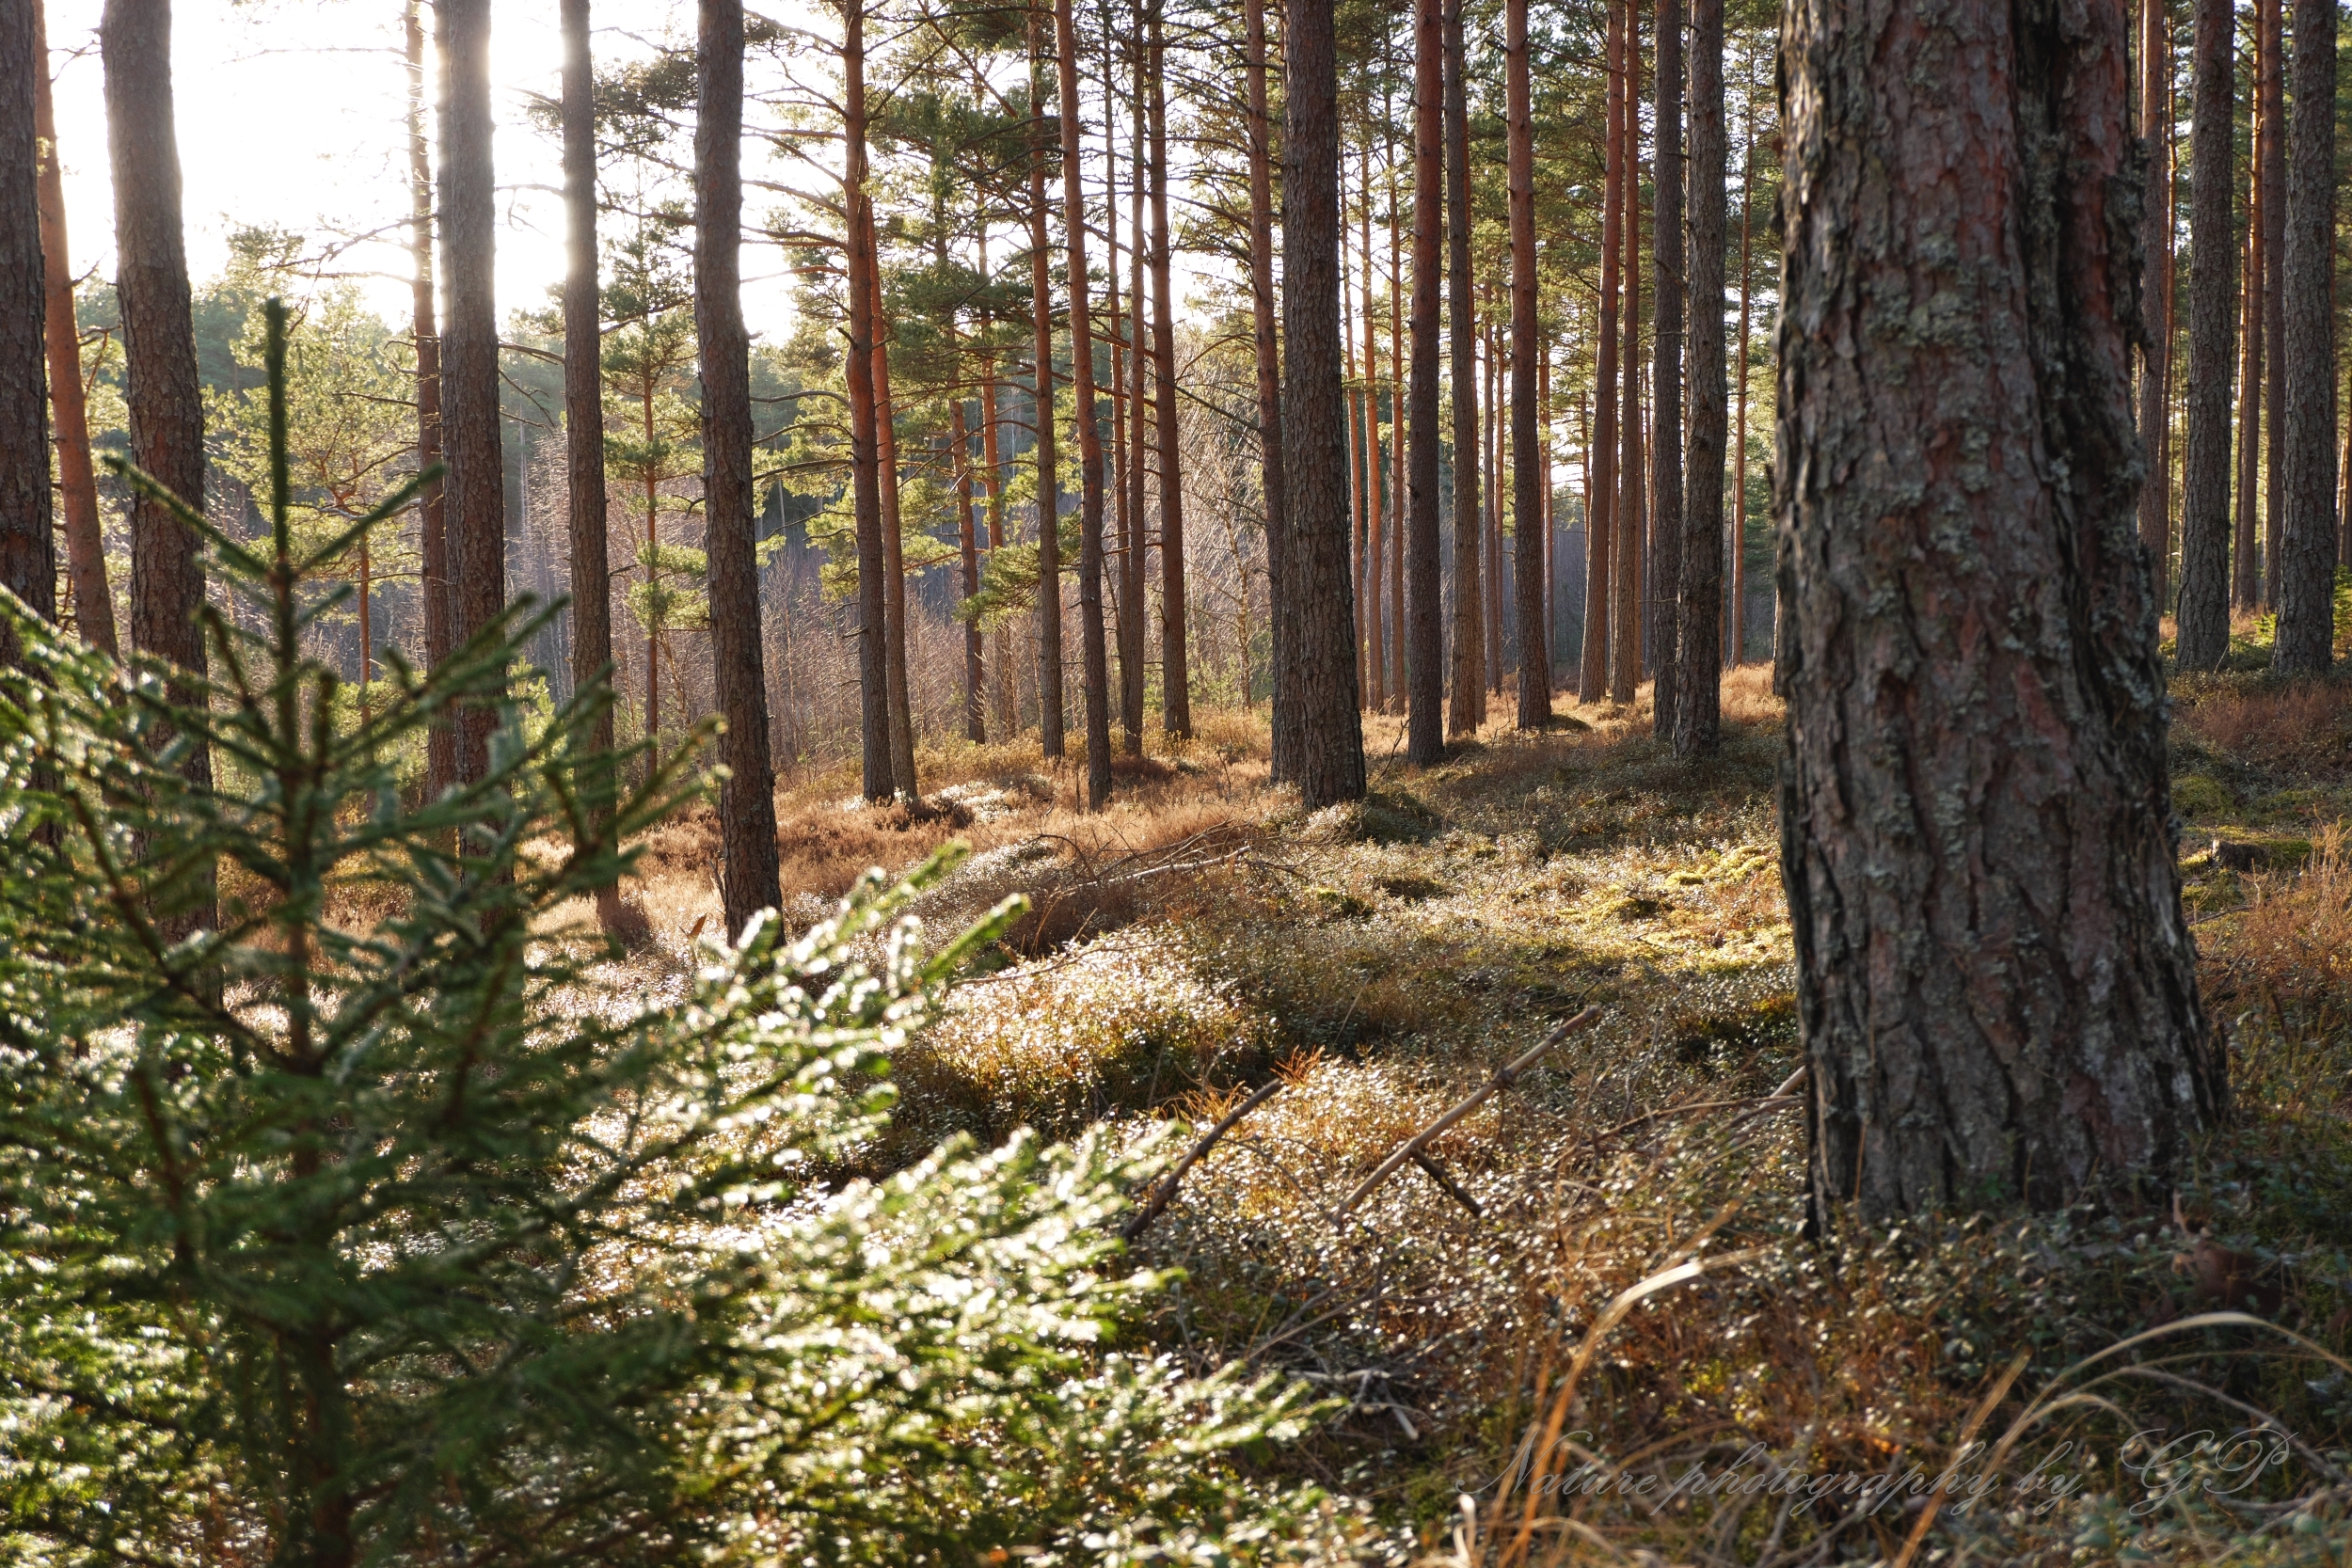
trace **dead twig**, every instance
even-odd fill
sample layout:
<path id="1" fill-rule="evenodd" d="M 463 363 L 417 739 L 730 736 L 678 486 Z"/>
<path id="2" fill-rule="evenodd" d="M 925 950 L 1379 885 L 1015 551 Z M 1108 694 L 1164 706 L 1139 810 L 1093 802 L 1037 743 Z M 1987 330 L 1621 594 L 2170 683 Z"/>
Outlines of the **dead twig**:
<path id="1" fill-rule="evenodd" d="M 1157 1187 L 1144 1207 L 1121 1228 L 1122 1239 L 1131 1243 L 1160 1216 L 1170 1202 L 1184 1175 L 1219 1141 L 1230 1129 L 1283 1087 L 1283 1080 L 1277 1078 L 1265 1084 L 1232 1110 L 1194 1145 Z"/>
<path id="2" fill-rule="evenodd" d="M 1483 1210 L 1473 1197 L 1451 1179 L 1447 1174 L 1423 1153 L 1416 1151 L 1411 1154 L 1412 1161 L 1448 1195 L 1464 1208 L 1474 1217 L 1483 1218 Z"/>
<path id="3" fill-rule="evenodd" d="M 1380 1164 L 1335 1211 L 1341 1218 L 1350 1213 L 1364 1197 L 1446 1131 L 1469 1116 L 1496 1093 L 1514 1085 L 1518 1077 L 1563 1040 L 1598 1020 L 1605 1009 L 1592 1005 L 1559 1025 L 1540 1042 L 1496 1072 L 1485 1085 L 1443 1114 Z"/>

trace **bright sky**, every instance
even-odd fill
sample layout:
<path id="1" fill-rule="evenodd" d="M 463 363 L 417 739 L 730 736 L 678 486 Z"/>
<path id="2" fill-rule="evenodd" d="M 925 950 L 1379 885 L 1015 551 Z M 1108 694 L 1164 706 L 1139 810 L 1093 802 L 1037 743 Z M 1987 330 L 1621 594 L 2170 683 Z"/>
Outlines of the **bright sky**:
<path id="1" fill-rule="evenodd" d="M 409 204 L 405 122 L 406 93 L 400 0 L 186 0 L 174 7 L 174 76 L 189 265 L 199 285 L 224 268 L 229 231 L 251 224 L 291 229 L 310 236 L 313 251 L 330 238 L 373 234 L 404 220 Z M 493 6 L 492 71 L 501 213 L 498 262 L 499 311 L 545 308 L 564 268 L 557 146 L 524 119 L 532 97 L 556 94 L 560 65 L 555 0 Z M 97 28 L 103 0 L 48 0 L 47 15 L 73 269 L 111 276 L 113 218 Z M 595 45 L 601 60 L 645 53 L 660 40 L 691 38 L 691 0 L 598 0 Z M 404 321 L 409 311 L 405 229 L 390 229 L 387 240 L 355 246 L 336 265 L 360 281 L 372 305 L 390 321 Z M 755 333 L 781 334 L 790 322 L 789 293 L 773 251 L 746 253 L 745 311 Z"/>

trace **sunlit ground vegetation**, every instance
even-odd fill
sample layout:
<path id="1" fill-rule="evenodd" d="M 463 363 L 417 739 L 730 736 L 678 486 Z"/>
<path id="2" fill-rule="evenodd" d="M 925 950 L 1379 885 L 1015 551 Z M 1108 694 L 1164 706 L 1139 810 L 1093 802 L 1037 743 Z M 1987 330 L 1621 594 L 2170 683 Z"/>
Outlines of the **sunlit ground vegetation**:
<path id="1" fill-rule="evenodd" d="M 1920 1495 L 1973 1438 L 1979 1499 L 1940 1504 L 1913 1561 L 2343 1560 L 2352 1405 L 2352 1141 L 2345 1136 L 2352 974 L 2352 689 L 2269 682 L 2265 626 L 2246 624 L 2239 670 L 2177 683 L 2173 757 L 2185 880 L 2209 1009 L 2229 1035 L 2236 1125 L 2203 1149 L 2179 1212 L 1955 1213 L 1876 1232 L 1836 1219 L 1830 1243 L 1805 1240 L 1801 1102 L 1774 1095 L 1801 1064 L 1772 800 L 1780 711 L 1761 667 L 1730 677 L 1723 756 L 1679 765 L 1650 738 L 1648 709 L 1573 706 L 1540 738 L 1493 726 L 1438 768 L 1401 766 L 1392 719 L 1368 718 L 1371 797 L 1310 817 L 1265 782 L 1263 728 L 1234 713 L 1123 769 L 1119 805 L 1099 817 L 1073 813 L 1077 777 L 1016 748 L 938 750 L 923 772 L 948 782 L 930 817 L 848 804 L 850 778 L 815 780 L 787 798 L 783 836 L 809 912 L 866 859 L 898 864 L 956 835 L 982 847 L 924 907 L 947 930 L 1017 891 L 1038 911 L 894 1064 L 903 1097 L 891 1130 L 846 1162 L 866 1174 L 898 1167 L 945 1135 L 1208 1126 L 1269 1080 L 1283 1085 L 1196 1164 L 1138 1251 L 1184 1274 L 1139 1332 L 1194 1366 L 1285 1370 L 1343 1402 L 1313 1436 L 1265 1462 L 1360 1498 L 1441 1560 L 1793 1563 L 1900 1559 L 1921 1516 Z M 638 898 L 654 919 L 648 962 L 712 911 L 707 824 L 689 820 L 658 832 Z M 1587 1003 L 1604 1018 L 1460 1123 L 1345 1215 L 1343 1199 L 1386 1154 Z M 1638 1476 L 1690 1477 L 1756 1481 L 1655 1502 L 1630 1491 Z M 1682 1262 L 1738 1255 L 1611 1313 L 1619 1295 Z M 2235 1311 L 2265 1323 L 2183 1326 L 2193 1316 Z"/>

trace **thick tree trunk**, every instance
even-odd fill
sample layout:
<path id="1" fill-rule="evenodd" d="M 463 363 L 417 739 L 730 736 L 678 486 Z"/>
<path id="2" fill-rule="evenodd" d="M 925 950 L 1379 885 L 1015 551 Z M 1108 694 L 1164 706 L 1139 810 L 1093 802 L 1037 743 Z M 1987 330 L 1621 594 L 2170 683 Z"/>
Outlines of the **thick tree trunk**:
<path id="1" fill-rule="evenodd" d="M 2337 22 L 2334 0 L 2296 0 L 2295 25 L 2296 92 L 2283 241 L 2283 513 L 2279 561 L 2274 670 L 2283 674 L 2323 674 L 2332 663 L 2335 551 L 2335 375 L 2332 289 Z"/>
<path id="2" fill-rule="evenodd" d="M 1604 0 L 1607 11 L 1607 84 L 1605 91 L 1605 175 L 1597 325 L 1595 418 L 1587 452 L 1588 480 L 1586 570 L 1579 700 L 1597 704 L 1609 695 L 1610 630 L 1615 522 L 1616 378 L 1620 238 L 1623 223 L 1627 153 L 1623 134 L 1623 101 L 1626 91 L 1626 0 Z"/>
<path id="3" fill-rule="evenodd" d="M 1106 804 L 1111 787 L 1108 666 L 1104 622 L 1104 460 L 1097 415 L 1080 145 L 1081 109 L 1077 77 L 1077 50 L 1071 0 L 1056 0 L 1055 8 L 1073 388 L 1080 458 L 1081 496 L 1080 611 L 1089 810 Z"/>
<path id="4" fill-rule="evenodd" d="M 1284 242 L 1283 315 L 1286 500 L 1295 523 L 1292 548 L 1300 663 L 1297 773 L 1301 802 L 1310 811 L 1364 795 L 1365 784 L 1347 543 L 1346 413 L 1341 321 L 1338 86 L 1332 0 L 1291 0 L 1285 26 Z"/>
<path id="5" fill-rule="evenodd" d="M 1655 48 L 1655 209 L 1650 471 L 1654 515 L 1649 665 L 1653 673 L 1653 732 L 1659 738 L 1674 738 L 1677 725 L 1678 627 L 1677 599 L 1683 579 L 1682 374 L 1684 295 L 1681 0 L 1658 0 Z"/>
<path id="6" fill-rule="evenodd" d="M 2259 0 L 2258 9 L 2263 35 L 2260 130 L 2263 264 L 2260 323 L 2264 358 L 2265 451 L 2261 606 L 2267 610 L 2278 609 L 2284 466 L 2284 437 L 2288 418 L 2285 401 L 2285 324 L 2283 275 L 2287 216 L 2286 121 L 2283 102 L 2284 52 L 2282 34 L 2283 0 Z"/>
<path id="7" fill-rule="evenodd" d="M 1543 525 L 1544 508 L 1536 381 L 1539 369 L 1532 105 L 1527 0 L 1507 0 L 1505 28 L 1507 122 L 1507 172 L 1511 256 L 1511 318 L 1514 344 L 1511 383 L 1513 506 L 1518 636 L 1518 725 L 1522 730 L 1547 728 L 1551 718 L 1549 658 L 1545 596 L 1549 539 Z"/>
<path id="8" fill-rule="evenodd" d="M 590 0 L 562 0 L 563 55 L 561 114 L 568 267 L 563 295 L 567 514 L 571 588 L 572 674 L 576 693 L 601 685 L 609 700 L 612 660 L 607 495 L 602 393 L 596 143 Z M 600 752 L 613 746 L 613 717 L 609 702 L 592 730 L 591 744 Z M 598 916 L 609 928 L 619 915 L 616 888 L 599 889 Z M 593 819 L 597 833 L 609 827 L 609 809 Z"/>
<path id="9" fill-rule="evenodd" d="M 872 362 L 877 474 L 883 555 L 885 679 L 892 772 L 898 797 L 913 803 L 920 799 L 914 761 L 907 655 L 905 578 L 902 548 L 902 526 L 896 451 L 895 408 L 891 392 L 888 322 L 877 266 L 873 275 L 873 319 L 876 325 Z M 871 198 L 864 205 L 869 254 L 879 255 Z"/>
<path id="10" fill-rule="evenodd" d="M 2231 0 L 2196 0 L 2191 142 L 2190 330 L 2177 660 L 2183 670 L 2215 670 L 2228 653 L 2230 599 L 2230 420 L 2236 254 L 2232 217 L 2233 61 Z"/>
<path id="11" fill-rule="evenodd" d="M 26 67 L 33 95 L 34 135 L 40 149 L 37 193 L 48 388 L 55 419 L 58 477 L 69 572 L 77 628 L 86 642 L 113 656 L 119 652 L 111 590 L 106 577 L 102 530 L 88 433 L 67 231 L 61 166 L 58 156 L 43 8 L 38 0 L 29 7 L 33 35 Z"/>
<path id="12" fill-rule="evenodd" d="M 1482 452 L 1479 420 L 1478 361 L 1472 284 L 1464 0 L 1446 0 L 1444 14 L 1444 114 L 1448 240 L 1450 341 L 1449 367 L 1452 394 L 1454 547 L 1454 611 L 1453 621 L 1452 689 L 1447 725 L 1448 736 L 1474 735 L 1486 718 L 1484 606 L 1481 562 L 1484 527 L 1479 480 Z"/>
<path id="13" fill-rule="evenodd" d="M 2133 515 L 2139 474 L 2127 382 L 2138 281 L 2128 245 L 2137 214 L 2125 126 L 2125 0 L 2057 5 L 1797 0 L 1784 19 L 1787 226 L 1778 404 L 1784 589 L 1790 618 L 1779 676 L 1790 703 L 1780 816 L 1810 1082 L 1811 1182 L 1817 1226 L 1850 1203 L 1865 1220 L 2007 1198 L 2045 1208 L 2169 1178 L 2223 1109 L 2222 1062 L 2199 1004 L 2193 946 L 2181 912 L 2165 766 L 2165 698 L 2147 571 Z M 1966 331 L 1919 333 L 1923 299 Z"/>
<path id="14" fill-rule="evenodd" d="M 1295 599 L 1281 401 L 1282 388 L 1275 277 L 1271 181 L 1273 131 L 1268 100 L 1268 54 L 1263 0 L 1244 0 L 1251 295 L 1263 498 L 1270 602 L 1271 681 L 1271 780 L 1292 782 L 1298 776 L 1298 716 L 1301 698 L 1297 639 L 1289 613 Z"/>
<path id="15" fill-rule="evenodd" d="M 892 747 L 880 440 L 874 367 L 880 327 L 875 318 L 878 275 L 874 230 L 867 217 L 867 119 L 865 73 L 865 0 L 844 0 L 844 198 L 849 338 L 843 365 L 850 421 L 852 513 L 858 570 L 858 650 L 863 795 L 871 803 L 890 802 L 898 789 Z M 1041 437 L 1041 451 L 1051 454 L 1050 434 Z"/>
<path id="16" fill-rule="evenodd" d="M 1692 0 L 1689 89 L 1691 211 L 1689 282 L 1692 331 L 1689 355 L 1690 460 L 1677 598 L 1677 710 L 1672 742 L 1678 756 L 1710 753 L 1720 746 L 1720 643 L 1726 389 L 1724 372 L 1725 137 L 1723 85 L 1724 0 Z M 1671 522 L 1661 506 L 1660 529 L 1662 539 Z"/>
<path id="17" fill-rule="evenodd" d="M 698 112 L 695 130 L 695 310 L 700 366 L 707 586 L 715 693 L 724 726 L 719 753 L 728 771 L 719 796 L 724 864 L 723 890 L 727 931 L 739 935 L 755 913 L 780 904 L 779 871 L 755 533 L 748 341 L 739 291 L 741 213 L 740 148 L 743 107 L 744 16 L 741 0 L 698 0 Z"/>
<path id="18" fill-rule="evenodd" d="M 1038 121 L 1029 176 L 1035 434 L 1039 540 L 1037 601 L 1039 704 L 1041 753 L 1048 760 L 1059 760 L 1065 752 L 1059 505 L 1053 360 L 1053 313 L 1046 168 L 1060 153 L 1050 129 L 1043 68 L 1043 36 L 1053 20 L 1041 9 L 1030 14 L 1030 103 Z"/>
<path id="19" fill-rule="evenodd" d="M 123 327 L 132 461 L 167 489 L 194 506 L 202 505 L 204 458 L 201 402 L 182 222 L 181 185 L 170 67 L 170 13 L 167 0 L 108 0 L 100 27 L 115 201 L 119 303 Z M 135 496 L 131 503 L 133 645 L 194 672 L 206 669 L 206 650 L 196 617 L 205 596 L 199 542 L 158 502 Z M 209 780 L 209 754 L 199 749 L 190 760 L 201 778 Z"/>
<path id="20" fill-rule="evenodd" d="M 1414 137 L 1411 355 L 1408 393 L 1406 550 L 1407 724 L 1406 760 L 1414 766 L 1430 767 L 1442 759 L 1444 747 L 1439 433 L 1442 233 L 1444 223 L 1443 0 L 1414 0 Z"/>
<path id="21" fill-rule="evenodd" d="M 421 0 L 406 0 L 405 24 L 410 190 L 411 310 L 418 414 L 416 457 L 419 473 L 427 473 L 444 464 L 444 439 L 441 404 L 441 354 L 436 293 L 434 187 L 424 112 L 426 71 Z M 447 658 L 455 645 L 446 515 L 446 479 L 427 479 L 419 496 L 419 540 L 425 663 L 434 667 Z M 456 745 L 453 726 L 438 723 L 429 732 L 427 745 L 427 794 L 437 798 L 456 782 Z"/>
<path id="22" fill-rule="evenodd" d="M 497 620 L 505 606 L 505 510 L 494 265 L 496 214 L 488 57 L 490 34 L 490 0 L 437 0 L 443 73 L 441 204 L 442 272 L 447 303 L 442 394 L 448 465 L 449 525 L 455 639 L 462 644 Z M 484 704 L 459 715 L 457 761 L 459 778 L 477 781 L 487 771 L 489 737 L 499 720 L 495 708 Z"/>
<path id="23" fill-rule="evenodd" d="M 56 565 L 50 482 L 44 336 L 46 328 L 37 86 L 47 82 L 47 60 L 37 0 L 0 0 L 0 583 L 44 619 L 56 619 Z M 14 665 L 20 657 L 13 632 L 0 627 L 0 665 Z"/>
<path id="24" fill-rule="evenodd" d="M 1168 734 L 1188 737 L 1194 733 L 1189 693 L 1186 567 L 1178 404 L 1180 386 L 1174 341 L 1171 270 L 1172 238 L 1169 219 L 1165 19 L 1165 0 L 1153 0 L 1149 9 L 1151 198 L 1152 228 L 1153 356 L 1160 404 L 1155 428 L 1158 436 L 1162 607 L 1163 723 Z"/>
<path id="25" fill-rule="evenodd" d="M 2237 482 L 2237 500 L 2233 554 L 2233 607 L 2250 612 L 2261 609 L 2263 575 L 2261 564 L 2261 435 L 2266 416 L 2276 412 L 2265 407 L 2267 335 L 2264 292 L 2269 278 L 2267 210 L 2277 199 L 2266 179 L 2268 160 L 2264 156 L 2263 91 L 2265 67 L 2261 58 L 2268 32 L 2258 21 L 2255 101 L 2252 113 L 2254 153 L 2250 174 L 2246 264 L 2241 297 Z"/>
<path id="26" fill-rule="evenodd" d="M 2139 499 L 2139 531 L 2151 558 L 2153 596 L 2160 615 L 2169 601 L 2169 566 L 2170 544 L 2169 466 L 2169 426 L 2173 226 L 2170 71 L 2167 0 L 2140 0 L 2142 25 L 2140 58 L 2141 133 L 2148 142 L 2147 182 L 2141 243 L 2144 261 L 2144 309 L 2150 327 L 2143 347 L 2138 428 L 2149 469 Z"/>

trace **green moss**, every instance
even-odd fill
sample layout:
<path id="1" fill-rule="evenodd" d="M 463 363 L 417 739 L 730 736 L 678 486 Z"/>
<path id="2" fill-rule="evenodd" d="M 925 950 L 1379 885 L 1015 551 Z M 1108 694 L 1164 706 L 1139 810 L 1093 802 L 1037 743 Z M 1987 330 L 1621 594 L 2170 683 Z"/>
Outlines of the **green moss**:
<path id="1" fill-rule="evenodd" d="M 2208 817 L 2229 814 L 2236 808 L 2236 802 L 2229 789 L 2217 780 L 2206 774 L 2190 774 L 2172 780 L 2171 790 L 2174 808 L 2185 817 Z"/>

